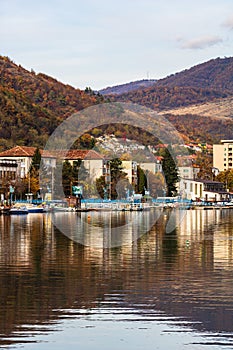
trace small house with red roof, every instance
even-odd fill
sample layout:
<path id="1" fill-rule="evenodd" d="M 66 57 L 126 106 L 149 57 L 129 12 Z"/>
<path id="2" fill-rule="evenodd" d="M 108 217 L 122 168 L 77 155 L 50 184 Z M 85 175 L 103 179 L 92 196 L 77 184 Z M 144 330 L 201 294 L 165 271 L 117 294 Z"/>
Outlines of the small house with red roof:
<path id="1" fill-rule="evenodd" d="M 80 160 L 83 161 L 83 164 L 89 175 L 89 179 L 92 183 L 93 182 L 98 178 L 103 175 L 104 169 L 105 160 L 103 156 L 99 153 L 94 150 L 68 150 L 64 156 L 64 160 L 68 160 L 72 165 L 74 161 Z"/>

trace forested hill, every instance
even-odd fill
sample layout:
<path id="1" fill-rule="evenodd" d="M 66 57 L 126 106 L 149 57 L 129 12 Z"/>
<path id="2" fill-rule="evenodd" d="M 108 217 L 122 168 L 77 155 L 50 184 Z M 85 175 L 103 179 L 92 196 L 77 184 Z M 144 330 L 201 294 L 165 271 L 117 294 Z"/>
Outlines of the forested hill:
<path id="1" fill-rule="evenodd" d="M 75 111 L 79 110 L 96 103 L 97 97 L 80 90 L 64 84 L 51 77 L 41 73 L 36 74 L 33 70 L 30 72 L 20 66 L 13 63 L 9 58 L 0 56 L 0 85 L 18 92 L 22 92 L 22 95 L 27 98 L 32 102 L 55 113 L 58 116 L 63 118 L 66 117 Z"/>
<path id="2" fill-rule="evenodd" d="M 210 89 L 220 91 L 228 91 L 233 94 L 233 56 L 228 58 L 217 58 L 195 66 L 189 69 L 184 70 L 178 73 L 171 75 L 166 78 L 158 80 L 156 85 L 163 86 L 168 86 L 172 87 L 179 86 L 192 87 L 204 89 Z"/>
<path id="3" fill-rule="evenodd" d="M 102 97 L 93 93 L 89 90 L 85 92 L 62 83 L 44 74 L 37 74 L 32 71 L 30 72 L 22 67 L 17 65 L 8 58 L 0 56 L 0 150 L 8 148 L 15 144 L 39 146 L 43 146 L 49 136 L 60 122 L 73 113 L 87 107 L 102 101 Z"/>
<path id="4" fill-rule="evenodd" d="M 111 99 L 116 101 L 129 101 L 160 110 L 185 106 L 207 102 L 210 102 L 220 98 L 228 97 L 233 95 L 233 57 L 229 58 L 219 58 L 211 60 L 170 76 L 166 78 L 158 80 L 153 86 L 147 88 L 143 88 L 123 94 L 111 96 Z"/>
<path id="5" fill-rule="evenodd" d="M 219 142 L 221 139 L 233 137 L 233 113 L 232 109 L 233 85 L 233 58 L 231 58 L 214 59 L 157 81 L 154 85 L 148 88 L 143 88 L 119 95 L 107 96 L 113 101 L 133 102 L 156 110 L 168 118 L 171 123 L 184 135 L 195 141 Z"/>
<path id="6" fill-rule="evenodd" d="M 227 92 L 213 90 L 188 87 L 182 87 L 158 86 L 154 86 L 146 89 L 142 89 L 123 94 L 109 97 L 113 101 L 130 102 L 145 106 L 159 111 L 184 106 L 188 106 L 194 104 L 200 104 L 206 102 L 215 101 L 216 99 L 228 97 L 231 93 Z"/>
<path id="7" fill-rule="evenodd" d="M 233 95 L 233 58 L 218 58 L 153 83 L 150 87 L 142 88 L 137 85 L 137 90 L 118 95 L 108 95 L 112 101 L 120 101 L 137 103 L 162 112 L 169 115 L 169 119 L 177 129 L 192 140 L 205 140 L 208 131 L 209 141 L 214 140 L 218 141 L 219 137 L 228 139 L 233 132 L 233 120 L 231 112 L 226 108 Z M 73 113 L 87 107 L 104 101 L 104 97 L 88 88 L 84 92 L 69 85 L 65 85 L 53 78 L 41 73 L 37 74 L 33 71 L 29 71 L 11 61 L 9 58 L 0 56 L 0 151 L 16 145 L 36 146 L 43 147 L 49 136 L 62 121 Z M 172 110 L 176 108 L 202 104 L 200 111 L 195 110 L 196 115 L 194 118 L 193 109 L 189 110 L 183 109 L 182 116 Z M 219 109 L 214 106 L 221 106 L 222 111 L 228 110 L 225 120 L 214 119 L 213 114 L 217 113 Z M 209 116 L 205 114 L 205 120 L 201 121 L 203 117 L 201 110 L 215 110 L 207 121 Z M 107 131 L 113 132 L 111 124 Z M 121 133 L 125 134 L 125 129 L 121 129 Z M 214 103 L 213 108 L 208 103 Z M 207 102 L 209 107 L 204 107 Z"/>

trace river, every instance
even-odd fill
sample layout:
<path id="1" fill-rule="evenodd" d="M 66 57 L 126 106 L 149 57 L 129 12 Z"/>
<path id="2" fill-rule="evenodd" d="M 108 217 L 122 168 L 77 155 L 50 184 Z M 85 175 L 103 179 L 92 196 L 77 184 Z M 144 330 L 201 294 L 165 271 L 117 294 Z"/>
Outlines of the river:
<path id="1" fill-rule="evenodd" d="M 0 348 L 33 350 L 62 349 L 100 350 L 179 349 L 233 349 L 233 209 L 198 210 L 181 210 L 177 209 L 151 212 L 84 213 L 29 214 L 24 216 L 0 216 Z M 165 229 L 169 220 L 171 229 Z"/>

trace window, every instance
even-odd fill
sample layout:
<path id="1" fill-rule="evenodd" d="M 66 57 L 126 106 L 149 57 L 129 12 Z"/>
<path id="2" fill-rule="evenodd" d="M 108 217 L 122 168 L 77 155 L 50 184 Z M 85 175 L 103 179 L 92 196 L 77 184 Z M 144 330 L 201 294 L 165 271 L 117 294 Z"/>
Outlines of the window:
<path id="1" fill-rule="evenodd" d="M 190 183 L 190 192 L 193 192 L 193 183 Z"/>
<path id="2" fill-rule="evenodd" d="M 197 184 L 195 184 L 195 195 L 197 195 Z"/>
<path id="3" fill-rule="evenodd" d="M 200 197 L 202 197 L 202 184 L 200 184 Z"/>

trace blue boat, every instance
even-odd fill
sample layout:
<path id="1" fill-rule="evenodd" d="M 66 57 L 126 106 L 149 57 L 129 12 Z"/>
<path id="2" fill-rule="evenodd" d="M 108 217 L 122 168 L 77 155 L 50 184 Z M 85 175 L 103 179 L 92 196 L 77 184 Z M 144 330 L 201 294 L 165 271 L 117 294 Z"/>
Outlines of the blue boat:
<path id="1" fill-rule="evenodd" d="M 27 210 L 26 206 L 14 206 L 16 207 L 12 207 L 9 211 L 9 214 L 12 215 L 24 215 L 28 214 L 28 210 Z"/>

